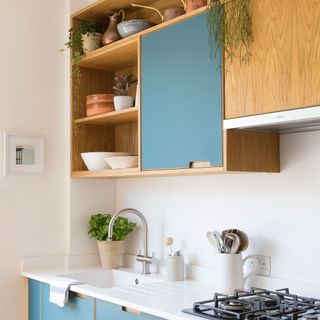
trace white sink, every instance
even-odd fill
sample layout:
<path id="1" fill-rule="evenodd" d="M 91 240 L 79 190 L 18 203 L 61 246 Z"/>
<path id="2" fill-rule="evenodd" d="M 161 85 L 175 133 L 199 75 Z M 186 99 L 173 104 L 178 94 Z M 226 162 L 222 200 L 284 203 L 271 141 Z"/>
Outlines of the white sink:
<path id="1" fill-rule="evenodd" d="M 63 277 L 71 278 L 72 279 L 83 282 L 86 284 L 94 286 L 103 288 L 124 287 L 132 285 L 136 286 L 144 284 L 152 283 L 162 281 L 149 275 L 143 275 L 131 272 L 120 270 L 96 270 L 87 272 L 61 275 Z"/>

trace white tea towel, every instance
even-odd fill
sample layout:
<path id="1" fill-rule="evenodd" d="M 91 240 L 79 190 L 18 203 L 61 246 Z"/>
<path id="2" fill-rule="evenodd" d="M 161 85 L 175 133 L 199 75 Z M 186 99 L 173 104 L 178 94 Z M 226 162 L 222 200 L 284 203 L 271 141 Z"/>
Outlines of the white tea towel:
<path id="1" fill-rule="evenodd" d="M 50 296 L 49 301 L 52 303 L 56 304 L 60 307 L 62 308 L 68 302 L 69 296 L 69 290 L 71 285 L 77 285 L 82 284 L 84 283 L 73 279 L 61 277 L 55 277 L 51 279 L 50 284 Z"/>

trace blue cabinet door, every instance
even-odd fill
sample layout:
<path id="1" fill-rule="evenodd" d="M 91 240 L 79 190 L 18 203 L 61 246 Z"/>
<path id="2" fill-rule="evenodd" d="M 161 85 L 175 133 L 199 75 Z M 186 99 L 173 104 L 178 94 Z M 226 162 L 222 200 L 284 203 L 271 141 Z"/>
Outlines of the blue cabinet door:
<path id="1" fill-rule="evenodd" d="M 50 290 L 50 286 L 46 284 L 41 284 L 41 320 L 94 320 L 94 299 L 89 297 L 83 298 L 77 297 L 71 294 L 69 298 L 69 302 L 62 308 L 54 304 L 49 301 Z"/>
<path id="2" fill-rule="evenodd" d="M 212 166 L 222 166 L 222 98 L 221 53 L 215 58 L 210 58 L 210 48 L 208 39 L 207 18 L 205 13 L 142 37 L 141 44 L 141 83 L 142 97 L 141 101 L 142 127 L 142 170 L 181 168 L 188 168 L 190 163 L 196 161 L 210 161 Z"/>
<path id="3" fill-rule="evenodd" d="M 40 292 L 40 286 L 41 286 L 40 282 L 30 279 L 28 281 L 28 320 L 40 320 Z"/>
<path id="4" fill-rule="evenodd" d="M 96 300 L 96 320 L 165 320 L 163 319 L 158 317 L 143 313 L 134 314 L 134 313 L 124 310 L 121 306 L 110 303 L 100 300 Z"/>

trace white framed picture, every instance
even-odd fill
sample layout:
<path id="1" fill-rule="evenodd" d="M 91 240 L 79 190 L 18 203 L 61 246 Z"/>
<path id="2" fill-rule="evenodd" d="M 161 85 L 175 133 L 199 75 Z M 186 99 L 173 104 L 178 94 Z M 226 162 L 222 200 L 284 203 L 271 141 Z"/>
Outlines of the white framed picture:
<path id="1" fill-rule="evenodd" d="M 37 175 L 43 173 L 44 167 L 44 136 L 40 135 L 19 134 L 4 132 L 3 135 L 3 157 L 4 155 L 3 163 L 4 167 L 3 169 L 4 175 Z"/>

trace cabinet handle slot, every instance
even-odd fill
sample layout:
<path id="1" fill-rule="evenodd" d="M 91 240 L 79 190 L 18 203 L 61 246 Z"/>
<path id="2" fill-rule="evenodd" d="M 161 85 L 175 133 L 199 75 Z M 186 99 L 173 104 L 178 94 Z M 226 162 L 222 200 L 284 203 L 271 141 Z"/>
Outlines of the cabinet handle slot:
<path id="1" fill-rule="evenodd" d="M 135 309 L 123 306 L 122 307 L 122 311 L 133 314 L 138 315 L 142 314 L 141 313 L 140 311 Z"/>
<path id="2" fill-rule="evenodd" d="M 208 161 L 200 161 L 190 162 L 189 164 L 189 168 L 209 168 L 211 167 L 211 163 L 209 159 Z"/>

